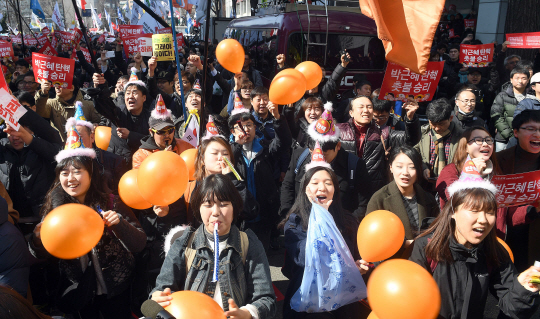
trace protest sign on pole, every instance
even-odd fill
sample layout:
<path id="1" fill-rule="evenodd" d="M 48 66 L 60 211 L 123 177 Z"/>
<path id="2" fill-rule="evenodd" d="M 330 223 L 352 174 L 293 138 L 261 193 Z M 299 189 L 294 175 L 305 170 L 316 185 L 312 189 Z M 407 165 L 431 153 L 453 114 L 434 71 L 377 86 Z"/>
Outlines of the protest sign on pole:
<path id="1" fill-rule="evenodd" d="M 475 19 L 464 19 L 465 28 L 469 28 L 474 30 L 475 29 L 477 20 Z"/>
<path id="2" fill-rule="evenodd" d="M 100 43 L 104 43 L 106 39 L 106 36 L 103 34 L 102 33 L 98 39 L 99 44 Z"/>
<path id="3" fill-rule="evenodd" d="M 111 43 L 115 41 L 117 39 L 113 37 L 109 37 L 105 39 L 107 41 L 105 42 Z"/>
<path id="4" fill-rule="evenodd" d="M 461 44 L 460 49 L 461 53 L 459 57 L 459 63 L 463 63 L 468 67 L 487 67 L 489 62 L 493 61 L 494 46 L 491 42 L 491 44 L 475 45 L 469 45 Z"/>
<path id="5" fill-rule="evenodd" d="M 27 111 L 19 102 L 16 98 L 11 95 L 5 88 L 0 88 L 0 117 L 5 120 L 6 123 L 14 129 L 18 131 L 20 127 L 19 120 Z"/>
<path id="6" fill-rule="evenodd" d="M 140 52 L 142 56 L 149 56 L 151 57 L 153 53 L 152 38 L 152 34 L 144 34 L 140 36 L 139 41 L 139 52 Z"/>
<path id="7" fill-rule="evenodd" d="M 86 61 L 89 63 L 92 63 L 91 56 L 89 50 L 83 47 L 80 48 L 84 56 Z M 74 50 L 73 50 L 71 58 L 77 61 L 79 61 L 78 57 L 76 52 L 78 51 Z"/>
<path id="8" fill-rule="evenodd" d="M 50 43 L 47 42 L 38 52 L 40 54 L 52 56 L 57 56 L 58 54 L 56 50 L 52 47 Z"/>
<path id="9" fill-rule="evenodd" d="M 51 38 L 51 45 L 53 48 L 57 48 L 58 46 L 58 39 L 56 35 L 54 33 Z"/>
<path id="10" fill-rule="evenodd" d="M 6 91 L 8 90 L 8 86 L 6 81 L 5 78 L 4 71 L 2 69 L 4 68 L 0 68 L 0 88 L 2 88 L 6 89 Z M 7 68 L 6 66 L 6 70 L 7 72 Z"/>
<path id="11" fill-rule="evenodd" d="M 497 188 L 498 192 L 496 198 L 499 207 L 505 207 L 516 206 L 533 203 L 538 201 L 540 197 L 540 171 L 534 171 L 525 173 L 506 175 L 495 175 L 491 181 Z"/>
<path id="12" fill-rule="evenodd" d="M 33 52 L 32 55 L 32 59 L 33 71 L 36 78 L 52 82 L 52 86 L 58 86 L 64 88 L 71 89 L 72 85 L 75 61 L 71 59 L 49 56 Z"/>
<path id="13" fill-rule="evenodd" d="M 157 59 L 157 61 L 168 61 L 175 60 L 175 55 L 173 47 L 172 34 L 154 34 L 152 37 L 153 48 L 154 54 L 153 54 Z"/>
<path id="14" fill-rule="evenodd" d="M 12 43 L 17 44 L 22 44 L 22 38 L 20 34 L 17 36 L 15 36 L 11 38 L 12 42 Z"/>
<path id="15" fill-rule="evenodd" d="M 428 62 L 424 75 L 418 74 L 406 69 L 395 63 L 389 61 L 385 74 L 380 93 L 379 98 L 380 100 L 407 101 L 409 99 L 413 99 L 418 102 L 428 101 L 432 100 L 442 73 L 445 61 L 440 62 Z"/>
<path id="16" fill-rule="evenodd" d="M 71 36 L 71 43 L 74 45 L 79 44 L 83 36 L 81 29 L 75 28 Z"/>
<path id="17" fill-rule="evenodd" d="M 507 46 L 510 48 L 518 48 L 529 49 L 540 48 L 540 32 L 532 32 L 528 33 L 518 33 L 506 34 L 506 41 L 508 41 L 511 43 Z"/>
<path id="18" fill-rule="evenodd" d="M 72 34 L 68 32 L 64 31 L 58 31 L 54 33 L 57 33 L 60 37 L 60 41 L 61 39 L 62 44 L 71 44 L 71 40 Z"/>
<path id="19" fill-rule="evenodd" d="M 37 40 L 40 46 L 44 46 L 45 44 L 49 42 L 47 36 L 43 35 L 42 35 L 38 37 Z"/>
<path id="20" fill-rule="evenodd" d="M 32 46 L 37 46 L 38 42 L 37 39 L 36 39 L 30 35 L 25 35 L 24 42 L 25 40 L 25 45 Z"/>
<path id="21" fill-rule="evenodd" d="M 0 41 L 0 58 L 7 57 L 14 57 L 14 52 L 13 48 L 12 43 L 3 41 Z"/>
<path id="22" fill-rule="evenodd" d="M 125 36 L 137 35 L 143 33 L 143 26 L 141 25 L 118 25 L 119 29 L 120 36 L 123 40 L 124 35 Z"/>

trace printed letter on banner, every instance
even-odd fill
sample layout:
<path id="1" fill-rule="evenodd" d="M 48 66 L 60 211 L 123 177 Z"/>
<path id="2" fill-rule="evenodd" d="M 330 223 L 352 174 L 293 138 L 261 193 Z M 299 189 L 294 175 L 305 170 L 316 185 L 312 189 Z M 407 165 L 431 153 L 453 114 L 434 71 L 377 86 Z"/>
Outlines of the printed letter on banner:
<path id="1" fill-rule="evenodd" d="M 468 45 L 460 44 L 460 55 L 459 62 L 463 64 L 467 67 L 477 68 L 480 67 L 487 67 L 489 62 L 493 61 L 494 44 L 472 45 Z"/>
<path id="2" fill-rule="evenodd" d="M 52 85 L 64 88 L 71 89 L 72 85 L 75 61 L 71 59 L 49 56 L 33 52 L 32 55 L 32 61 L 34 76 L 41 81 L 43 80 L 50 81 Z"/>
<path id="3" fill-rule="evenodd" d="M 126 35 L 122 37 L 122 39 L 124 51 L 126 55 L 127 56 L 131 58 L 138 52 L 139 52 L 139 44 L 141 36 L 142 35 Z"/>
<path id="4" fill-rule="evenodd" d="M 435 92 L 442 73 L 445 61 L 440 62 L 428 62 L 426 72 L 422 75 L 413 72 L 393 62 L 389 62 L 385 74 L 379 97 L 380 100 L 405 101 L 412 99 L 418 102 L 431 101 Z"/>
<path id="5" fill-rule="evenodd" d="M 143 27 L 142 25 L 118 25 L 119 29 L 120 37 L 123 39 L 124 36 L 127 36 L 138 35 L 142 33 Z"/>
<path id="6" fill-rule="evenodd" d="M 152 37 L 154 55 L 157 59 L 157 61 L 166 61 L 175 60 L 174 47 L 173 49 L 172 34 L 154 34 Z"/>
<path id="7" fill-rule="evenodd" d="M 4 88 L 0 88 L 0 117 L 5 120 L 6 123 L 14 129 L 18 131 L 20 127 L 19 120 L 27 111 L 26 108 L 22 107 L 18 100 L 10 94 Z"/>
<path id="8" fill-rule="evenodd" d="M 515 33 L 506 35 L 506 40 L 511 43 L 507 46 L 510 48 L 516 48 L 533 49 L 540 48 L 540 32 L 532 32 L 530 33 Z"/>
<path id="9" fill-rule="evenodd" d="M 144 34 L 140 36 L 139 41 L 139 52 L 140 52 L 142 56 L 152 56 L 152 34 Z"/>
<path id="10" fill-rule="evenodd" d="M 57 52 L 49 43 L 48 41 L 38 52 L 40 54 L 42 54 L 50 56 L 57 56 L 58 54 Z"/>
<path id="11" fill-rule="evenodd" d="M 499 207 L 507 207 L 535 203 L 540 199 L 540 171 L 533 171 L 525 173 L 506 175 L 497 175 L 492 178 L 492 182 L 497 188 L 497 192 L 496 199 Z"/>
<path id="12" fill-rule="evenodd" d="M 0 41 L 0 57 L 14 57 L 14 53 L 12 43 L 4 41 Z"/>

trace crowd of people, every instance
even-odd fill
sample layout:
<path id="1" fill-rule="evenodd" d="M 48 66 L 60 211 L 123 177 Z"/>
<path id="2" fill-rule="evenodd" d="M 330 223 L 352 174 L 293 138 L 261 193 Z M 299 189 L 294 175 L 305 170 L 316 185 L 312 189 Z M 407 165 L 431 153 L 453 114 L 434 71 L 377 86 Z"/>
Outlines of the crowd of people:
<path id="1" fill-rule="evenodd" d="M 294 104 L 274 105 L 260 73 L 252 67 L 249 51 L 239 74 L 228 72 L 214 58 L 215 44 L 181 48 L 179 71 L 174 61 L 164 62 L 138 53 L 126 58 L 120 39 L 104 45 L 94 42 L 99 70 L 85 60 L 80 44 L 59 48 L 59 56 L 70 58 L 74 50 L 78 58 L 71 89 L 54 86 L 48 81 L 38 81 L 26 58 L 1 62 L 8 71 L 5 76 L 12 93 L 28 111 L 21 117 L 18 131 L 4 124 L 0 149 L 0 318 L 44 318 L 62 314 L 69 318 L 127 318 L 141 315 L 141 304 L 150 298 L 165 307 L 171 303 L 173 291 L 196 290 L 214 298 L 229 318 L 272 318 L 280 311 L 284 318 L 357 318 L 362 311 L 360 302 L 334 306 L 324 312 L 310 313 L 290 303 L 304 280 L 307 232 L 313 205 L 319 205 L 330 213 L 366 283 L 376 265 L 363 261 L 357 246 L 357 228 L 366 215 L 384 209 L 398 216 L 405 228 L 404 245 L 393 258 L 407 258 L 432 274 L 442 294 L 440 318 L 482 318 L 489 290 L 497 297 L 501 318 L 530 318 L 540 303 L 539 286 L 530 282 L 540 268 L 532 266 L 540 257 L 540 201 L 520 206 L 498 207 L 495 187 L 490 183 L 491 177 L 540 170 L 540 52 L 533 63 L 507 53 L 508 42 L 496 47 L 494 62 L 484 68 L 467 68 L 459 63 L 459 44 L 481 44 L 462 24 L 464 18 L 452 15 L 438 29 L 429 61 L 445 61 L 443 74 L 432 102 L 405 101 L 398 112 L 394 101 L 378 100 L 379 89 L 362 76 L 355 76 L 353 89 L 341 94 L 340 86 L 351 57 L 345 52 L 335 70 Z M 169 151 L 179 154 L 191 148 L 189 126 L 199 128 L 195 175 L 181 198 L 173 204 L 140 210 L 128 207 L 118 195 L 118 184 L 124 173 L 137 167 L 154 152 Z M 106 228 L 97 246 L 82 257 L 70 260 L 54 258 L 43 246 L 40 232 L 43 219 L 54 209 L 66 203 L 81 203 L 102 215 Z M 289 280 L 283 308 L 278 310 L 267 257 L 268 250 L 286 248 L 283 273 Z M 110 126 L 112 134 L 107 150 L 96 147 L 96 126 Z M 277 71 L 292 66 L 282 53 L 275 60 Z M 15 55 L 27 56 L 34 50 L 14 45 Z M 504 240 L 513 252 L 514 262 L 496 239 Z M 476 171 L 475 183 L 463 179 Z M 115 51 L 115 58 L 107 58 L 106 51 Z M 204 75 L 203 59 L 209 67 Z"/>

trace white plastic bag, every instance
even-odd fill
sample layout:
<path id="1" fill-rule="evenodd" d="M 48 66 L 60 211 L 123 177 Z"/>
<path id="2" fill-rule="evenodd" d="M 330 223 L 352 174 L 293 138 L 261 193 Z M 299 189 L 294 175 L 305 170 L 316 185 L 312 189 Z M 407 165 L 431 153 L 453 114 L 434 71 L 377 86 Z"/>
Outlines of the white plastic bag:
<path id="1" fill-rule="evenodd" d="M 330 213 L 319 205 L 313 203 L 308 226 L 305 254 L 305 267 L 301 286 L 291 299 L 291 308 L 298 312 L 322 312 L 331 311 L 350 303 L 358 301 L 367 297 L 366 286 L 345 241 L 338 229 Z"/>

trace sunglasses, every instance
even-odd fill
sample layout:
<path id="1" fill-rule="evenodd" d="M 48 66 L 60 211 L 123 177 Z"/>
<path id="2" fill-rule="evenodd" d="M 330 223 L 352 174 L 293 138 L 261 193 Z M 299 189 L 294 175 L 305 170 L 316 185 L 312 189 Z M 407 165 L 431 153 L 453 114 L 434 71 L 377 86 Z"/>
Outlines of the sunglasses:
<path id="1" fill-rule="evenodd" d="M 156 130 L 152 129 L 153 132 L 158 135 L 167 135 L 175 131 L 175 129 L 176 128 L 172 127 L 171 128 L 163 130 Z"/>

